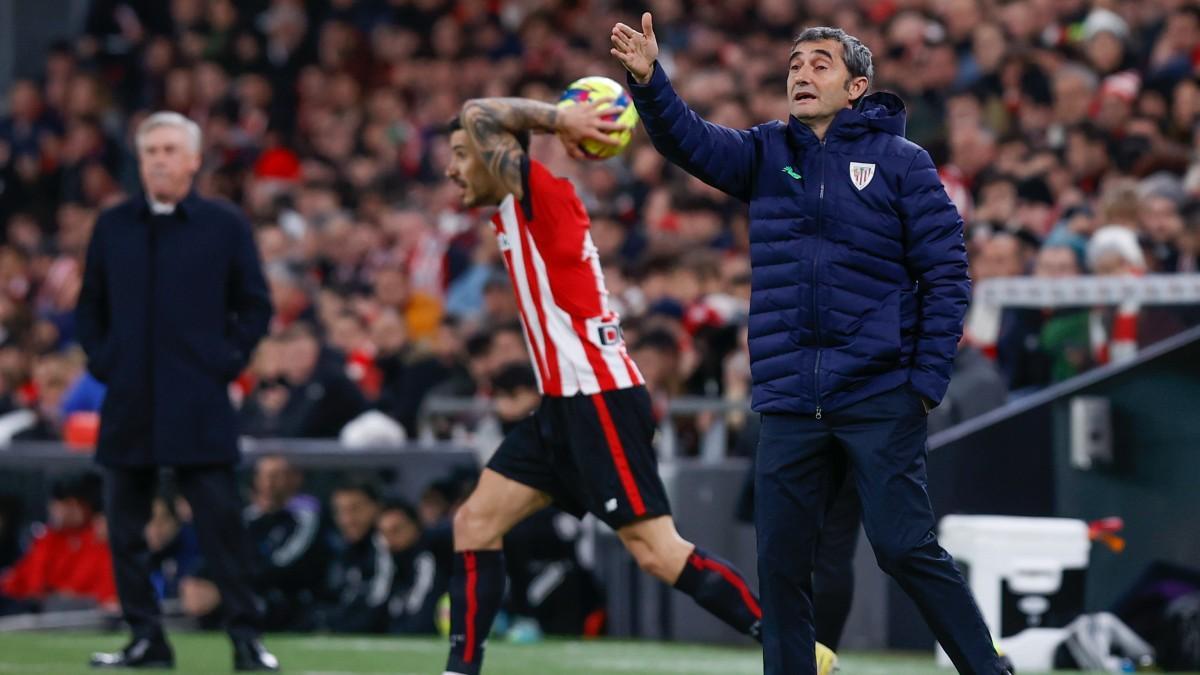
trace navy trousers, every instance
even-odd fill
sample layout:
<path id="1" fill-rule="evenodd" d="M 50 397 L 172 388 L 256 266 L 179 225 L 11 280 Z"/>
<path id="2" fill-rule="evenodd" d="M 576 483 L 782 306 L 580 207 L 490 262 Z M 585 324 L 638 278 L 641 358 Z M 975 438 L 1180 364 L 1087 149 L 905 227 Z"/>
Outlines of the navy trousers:
<path id="1" fill-rule="evenodd" d="M 950 556 L 937 543 L 934 517 L 927 491 L 926 452 L 927 423 L 920 397 L 906 385 L 838 411 L 824 413 L 821 421 L 806 415 L 764 414 L 757 453 L 755 507 L 763 629 L 765 675 L 815 675 L 812 585 L 815 552 L 823 521 L 846 471 L 851 469 L 859 496 L 864 527 L 881 568 L 896 580 L 914 601 L 960 673 L 976 675 L 997 675 L 1004 672 L 974 599 Z"/>

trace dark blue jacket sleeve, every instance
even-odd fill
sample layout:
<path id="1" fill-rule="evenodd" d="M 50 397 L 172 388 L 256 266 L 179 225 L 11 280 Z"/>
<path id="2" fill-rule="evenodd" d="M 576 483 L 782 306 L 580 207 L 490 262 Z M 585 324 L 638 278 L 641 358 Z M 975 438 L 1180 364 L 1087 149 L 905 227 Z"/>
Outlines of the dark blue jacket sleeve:
<path id="1" fill-rule="evenodd" d="M 257 247 L 250 223 L 239 214 L 235 216 L 235 246 L 231 271 L 229 306 L 231 313 L 228 324 L 228 335 L 234 351 L 230 356 L 230 369 L 226 374 L 230 377 L 236 377 L 247 364 L 259 341 L 268 333 L 272 310 L 268 287 L 264 277 Z"/>
<path id="2" fill-rule="evenodd" d="M 107 280 L 105 269 L 105 250 L 101 233 L 107 228 L 108 214 L 102 214 L 95 225 L 87 250 L 82 283 L 76 307 L 77 334 L 80 344 L 88 358 L 88 369 L 98 381 L 106 382 L 111 369 L 111 341 L 109 335 L 109 302 Z"/>
<path id="3" fill-rule="evenodd" d="M 900 208 L 905 227 L 906 268 L 918 284 L 920 310 L 916 351 L 910 382 L 916 391 L 935 403 L 940 402 L 948 386 L 970 296 L 970 284 L 963 231 L 963 221 L 946 192 L 927 151 L 919 150 L 901 183 Z"/>
<path id="4" fill-rule="evenodd" d="M 636 108 L 655 147 L 664 157 L 706 183 L 744 201 L 749 201 L 755 160 L 755 142 L 751 131 L 733 129 L 705 121 L 678 96 L 660 64 L 656 63 L 650 80 L 646 85 L 639 84 L 627 73 L 627 82 Z"/>

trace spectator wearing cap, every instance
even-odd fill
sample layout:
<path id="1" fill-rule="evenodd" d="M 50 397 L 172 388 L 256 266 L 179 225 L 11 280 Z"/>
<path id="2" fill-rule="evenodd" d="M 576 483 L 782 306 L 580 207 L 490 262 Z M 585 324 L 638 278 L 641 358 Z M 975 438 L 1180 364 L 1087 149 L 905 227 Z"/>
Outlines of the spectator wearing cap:
<path id="1" fill-rule="evenodd" d="M 1090 12 L 1081 27 L 1081 34 L 1087 59 L 1094 70 L 1103 77 L 1132 67 L 1127 42 L 1130 37 L 1130 29 L 1127 22 L 1119 15 L 1108 9 L 1097 7 Z"/>

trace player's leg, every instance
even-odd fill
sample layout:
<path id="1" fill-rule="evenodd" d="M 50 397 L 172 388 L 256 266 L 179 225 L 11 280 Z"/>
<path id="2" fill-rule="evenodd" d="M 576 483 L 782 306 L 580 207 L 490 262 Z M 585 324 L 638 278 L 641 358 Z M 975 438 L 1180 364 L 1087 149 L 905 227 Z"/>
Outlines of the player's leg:
<path id="1" fill-rule="evenodd" d="M 642 570 L 692 597 L 699 605 L 735 629 L 760 640 L 760 621 L 762 616 L 759 602 L 740 572 L 730 564 L 685 540 L 678 534 L 672 516 L 666 515 L 634 522 L 618 529 L 616 533 L 633 556 Z"/>
<path id="2" fill-rule="evenodd" d="M 865 528 L 881 568 L 894 578 L 913 600 L 960 673 L 995 675 L 1005 672 L 974 599 L 952 559 L 938 543 L 935 533 L 935 520 L 927 492 L 926 457 L 926 420 L 920 397 L 906 385 L 872 398 L 830 416 L 835 435 L 852 459 Z"/>
<path id="3" fill-rule="evenodd" d="M 454 565 L 449 587 L 451 610 L 450 650 L 446 670 L 449 674 L 476 675 L 480 672 L 485 642 L 502 602 L 506 581 L 502 544 L 504 534 L 522 520 L 551 503 L 551 499 L 546 493 L 516 481 L 488 468 L 483 471 L 478 485 L 454 516 Z"/>
<path id="4" fill-rule="evenodd" d="M 690 595 L 703 607 L 739 631 L 757 638 L 761 613 L 758 601 L 740 573 L 729 564 L 684 540 L 676 530 L 663 484 L 658 472 L 653 442 L 656 426 L 648 393 L 642 386 L 579 398 L 569 411 L 570 425 L 575 430 L 567 444 L 571 461 L 579 467 L 579 482 L 585 506 L 612 527 L 643 570 Z"/>

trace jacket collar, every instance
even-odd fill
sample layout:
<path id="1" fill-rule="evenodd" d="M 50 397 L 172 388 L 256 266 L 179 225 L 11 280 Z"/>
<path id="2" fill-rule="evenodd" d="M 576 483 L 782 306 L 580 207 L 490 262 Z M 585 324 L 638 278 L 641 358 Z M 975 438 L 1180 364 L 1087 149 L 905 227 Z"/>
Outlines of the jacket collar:
<path id="1" fill-rule="evenodd" d="M 906 111 L 903 101 L 896 95 L 886 92 L 878 92 L 865 97 L 857 107 L 844 109 L 837 113 L 826 132 L 826 139 L 852 140 L 869 132 L 874 131 L 900 136 L 904 136 L 906 124 Z M 790 144 L 797 148 L 806 148 L 819 145 L 819 141 L 811 129 L 795 117 L 789 116 L 787 127 L 787 137 Z"/>
<path id="2" fill-rule="evenodd" d="M 200 199 L 194 188 L 176 205 L 174 212 L 170 216 L 178 217 L 184 220 L 188 220 L 194 214 Z M 138 212 L 142 218 L 148 218 L 155 215 L 152 210 L 150 204 L 149 196 L 143 192 L 140 196 L 140 200 L 141 206 Z"/>

